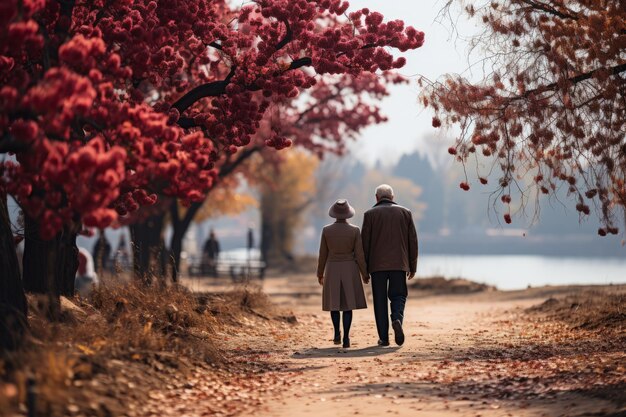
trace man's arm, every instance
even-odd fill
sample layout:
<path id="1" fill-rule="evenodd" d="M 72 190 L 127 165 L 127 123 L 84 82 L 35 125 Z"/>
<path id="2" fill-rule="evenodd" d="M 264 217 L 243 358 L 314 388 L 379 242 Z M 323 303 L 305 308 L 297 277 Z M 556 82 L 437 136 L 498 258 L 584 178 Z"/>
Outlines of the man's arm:
<path id="1" fill-rule="evenodd" d="M 411 279 L 415 276 L 417 264 L 418 252 L 418 243 L 417 234 L 412 215 L 412 214 L 409 210 L 408 238 L 409 260 L 410 273 L 409 274 L 409 279 Z"/>
<path id="2" fill-rule="evenodd" d="M 369 277 L 365 260 L 362 241 L 360 230 L 356 228 L 354 247 L 355 258 L 361 274 L 363 282 L 366 284 L 369 282 Z"/>
<path id="3" fill-rule="evenodd" d="M 361 237 L 365 263 L 367 267 L 367 272 L 369 273 L 370 246 L 371 236 L 371 219 L 367 211 L 364 213 L 363 224 L 361 230 Z"/>

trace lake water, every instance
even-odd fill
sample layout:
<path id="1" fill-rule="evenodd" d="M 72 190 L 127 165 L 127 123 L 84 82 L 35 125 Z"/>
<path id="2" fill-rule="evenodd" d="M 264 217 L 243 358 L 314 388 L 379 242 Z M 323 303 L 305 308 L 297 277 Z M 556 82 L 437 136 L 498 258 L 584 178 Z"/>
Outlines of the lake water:
<path id="1" fill-rule="evenodd" d="M 418 261 L 418 277 L 425 277 L 437 275 L 448 277 L 459 277 L 496 286 L 503 290 L 523 289 L 530 285 L 534 287 L 548 285 L 583 284 L 626 284 L 626 259 L 620 258 L 575 258 L 532 256 L 469 256 L 447 255 L 422 255 Z"/>

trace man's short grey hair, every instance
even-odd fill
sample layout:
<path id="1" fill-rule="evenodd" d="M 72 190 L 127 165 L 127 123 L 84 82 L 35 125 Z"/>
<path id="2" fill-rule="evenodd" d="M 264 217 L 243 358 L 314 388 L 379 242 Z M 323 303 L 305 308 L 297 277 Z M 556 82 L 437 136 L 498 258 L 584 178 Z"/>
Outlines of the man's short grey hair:
<path id="1" fill-rule="evenodd" d="M 390 186 L 386 184 L 381 184 L 376 188 L 376 192 L 375 193 L 376 197 L 380 199 L 384 198 L 389 199 L 393 199 L 394 197 L 394 192 L 391 186 Z"/>

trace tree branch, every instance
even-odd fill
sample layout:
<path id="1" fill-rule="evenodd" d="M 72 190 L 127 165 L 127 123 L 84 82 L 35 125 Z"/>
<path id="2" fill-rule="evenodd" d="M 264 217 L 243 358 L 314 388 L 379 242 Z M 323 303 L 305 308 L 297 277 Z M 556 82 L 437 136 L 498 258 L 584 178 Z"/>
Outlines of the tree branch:
<path id="1" fill-rule="evenodd" d="M 302 57 L 291 62 L 290 67 L 286 70 L 292 70 L 300 68 L 306 66 L 310 66 L 312 63 L 312 59 L 309 57 Z"/>
<path id="2" fill-rule="evenodd" d="M 180 225 L 181 219 L 179 218 L 178 201 L 175 197 L 171 202 L 170 205 L 169 210 L 173 228 L 175 229 Z"/>
<path id="3" fill-rule="evenodd" d="M 311 196 L 299 205 L 295 207 L 291 210 L 294 214 L 302 211 L 306 209 L 316 200 L 315 196 Z"/>
<path id="4" fill-rule="evenodd" d="M 214 41 L 208 44 L 208 46 L 210 46 L 214 48 L 219 50 L 223 50 L 222 46 Z"/>
<path id="5" fill-rule="evenodd" d="M 177 123 L 180 127 L 186 129 L 196 127 L 200 127 L 199 125 L 195 123 L 194 119 L 190 117 L 180 117 Z"/>
<path id="6" fill-rule="evenodd" d="M 16 153 L 24 151 L 30 148 L 28 144 L 17 140 L 11 135 L 7 133 L 0 141 L 0 154 L 7 153 Z"/>
<path id="7" fill-rule="evenodd" d="M 359 49 L 359 50 L 363 50 L 372 48 L 376 47 L 376 44 L 371 43 L 365 45 L 360 48 Z M 348 52 L 342 52 L 338 54 L 335 56 L 338 58 L 346 54 Z"/>
<path id="8" fill-rule="evenodd" d="M 338 92 L 337 93 L 331 94 L 318 101 L 307 108 L 301 112 L 299 116 L 294 123 L 294 125 L 299 125 L 302 120 L 312 111 L 327 103 L 336 98 L 341 97 L 342 93 Z"/>
<path id="9" fill-rule="evenodd" d="M 538 1 L 528 0 L 520 0 L 524 3 L 530 6 L 531 8 L 543 11 L 543 12 L 559 17 L 563 19 L 569 19 L 578 20 L 577 16 L 561 12 L 550 6 L 544 3 Z"/>
<path id="10" fill-rule="evenodd" d="M 232 66 L 230 74 L 224 80 L 207 83 L 196 87 L 184 95 L 175 102 L 171 107 L 177 109 L 181 114 L 185 111 L 199 100 L 208 97 L 216 97 L 225 94 L 228 85 L 236 70 L 236 66 Z M 313 60 L 309 57 L 304 57 L 292 61 L 289 68 L 285 71 L 292 70 L 311 65 Z M 178 125 L 182 127 L 198 127 L 188 118 L 179 118 Z M 250 91 L 257 91 L 262 89 L 254 83 L 245 87 Z"/>
<path id="11" fill-rule="evenodd" d="M 184 216 L 179 225 L 182 229 L 186 232 L 193 219 L 206 200 L 209 194 L 207 191 L 207 194 L 203 200 L 199 202 L 193 202 L 187 209 Z"/>
<path id="12" fill-rule="evenodd" d="M 79 123 L 86 124 L 94 128 L 95 129 L 100 132 L 104 131 L 105 127 L 97 123 L 97 122 L 90 118 L 80 117 L 78 120 Z"/>
<path id="13" fill-rule="evenodd" d="M 263 148 L 260 146 L 252 146 L 254 147 L 247 148 L 238 154 L 237 158 L 233 161 L 227 164 L 222 165 L 218 174 L 219 178 L 223 178 L 232 173 L 233 171 L 254 154 L 260 151 Z"/>
<path id="14" fill-rule="evenodd" d="M 199 100 L 206 97 L 215 97 L 224 94 L 227 86 L 234 75 L 237 67 L 234 64 L 230 72 L 224 80 L 207 83 L 194 88 L 177 100 L 172 106 L 172 108 L 176 108 L 181 114 Z M 188 120 L 183 121 L 188 123 Z"/>
<path id="15" fill-rule="evenodd" d="M 74 0 L 57 0 L 60 6 L 60 10 L 59 11 L 61 15 L 66 17 L 71 20 L 76 1 Z M 62 27 L 58 23 L 55 29 L 56 33 L 61 34 L 68 34 L 66 28 Z"/>
<path id="16" fill-rule="evenodd" d="M 234 64 L 229 74 L 224 80 L 211 82 L 195 87 L 176 101 L 171 108 L 176 108 L 181 114 L 198 101 L 203 98 L 210 97 L 216 97 L 225 94 L 226 88 L 230 82 L 236 71 L 236 67 Z M 292 61 L 290 65 L 285 71 L 293 70 L 312 65 L 312 59 L 309 57 L 302 57 Z M 280 50 L 292 40 L 293 34 L 289 23 L 285 20 L 286 32 L 285 36 L 276 46 L 276 51 Z M 183 128 L 198 127 L 191 119 L 180 117 L 177 124 Z M 249 91 L 257 91 L 262 89 L 254 83 L 246 86 Z M 376 44 L 367 44 L 360 48 L 361 50 L 376 47 Z M 213 41 L 210 45 L 220 50 L 222 46 Z M 336 54 L 339 57 L 346 53 Z"/>
<path id="17" fill-rule="evenodd" d="M 97 26 L 105 15 L 108 9 L 112 2 L 111 0 L 107 0 L 97 13 L 93 24 L 94 27 Z"/>
<path id="18" fill-rule="evenodd" d="M 223 178 L 231 173 L 239 166 L 248 159 L 255 153 L 261 150 L 262 146 L 255 146 L 242 151 L 235 160 L 222 166 L 218 174 L 219 178 Z M 178 230 L 182 230 L 186 231 L 195 216 L 207 199 L 210 192 L 210 189 L 203 200 L 198 202 L 193 202 L 187 210 L 186 209 L 185 215 L 175 226 Z M 175 212 L 178 212 L 177 208 Z"/>
<path id="19" fill-rule="evenodd" d="M 287 45 L 293 38 L 293 33 L 290 26 L 288 21 L 284 21 L 284 23 L 286 27 L 286 33 L 284 37 L 276 46 L 276 51 L 278 51 Z"/>
<path id="20" fill-rule="evenodd" d="M 517 96 L 511 98 L 511 101 L 515 101 L 527 98 L 532 95 L 549 91 L 553 90 L 557 87 L 559 83 L 553 81 L 553 83 L 530 90 L 525 92 L 521 95 Z M 606 70 L 605 68 L 601 68 L 577 75 L 566 80 L 572 84 L 576 84 L 589 79 L 593 77 L 598 71 Z M 626 63 L 625 63 L 609 68 L 608 69 L 611 75 L 616 75 L 626 71 Z"/>

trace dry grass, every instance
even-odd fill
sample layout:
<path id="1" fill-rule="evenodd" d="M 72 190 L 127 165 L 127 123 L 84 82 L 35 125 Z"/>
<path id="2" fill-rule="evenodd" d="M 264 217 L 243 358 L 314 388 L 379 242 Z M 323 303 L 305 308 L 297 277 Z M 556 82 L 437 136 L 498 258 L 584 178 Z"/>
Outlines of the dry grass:
<path id="1" fill-rule="evenodd" d="M 262 292 L 243 289 L 218 295 L 200 295 L 192 293 L 183 287 L 152 288 L 118 283 L 104 286 L 95 291 L 89 301 L 62 299 L 61 321 L 52 322 L 47 319 L 46 297 L 29 297 L 30 309 L 29 319 L 31 330 L 28 342 L 22 350 L 0 359 L 0 415 L 12 415 L 27 402 L 27 380 L 36 381 L 36 405 L 39 415 L 53 416 L 85 414 L 95 416 L 120 415 L 135 403 L 138 407 L 149 396 L 151 389 L 161 389 L 173 379 L 179 378 L 198 366 L 220 366 L 225 357 L 215 342 L 216 329 L 235 324 L 246 314 L 267 318 L 272 312 L 271 302 Z"/>
<path id="2" fill-rule="evenodd" d="M 409 285 L 412 290 L 421 291 L 434 294 L 467 294 L 486 291 L 496 291 L 495 287 L 461 278 L 447 278 L 439 276 L 433 276 L 435 277 L 421 278 L 417 278 L 411 281 Z"/>
<path id="3" fill-rule="evenodd" d="M 242 312 L 254 315 L 269 320 L 274 312 L 274 308 L 268 296 L 258 288 L 241 287 L 227 293 L 209 294 L 198 294 L 199 304 L 205 306 L 207 311 L 214 316 L 219 317 L 223 321 L 227 320 L 236 323 Z"/>
<path id="4" fill-rule="evenodd" d="M 101 287 L 94 294 L 90 303 L 106 322 L 110 337 L 118 349 L 151 350 L 163 350 L 184 354 L 195 359 L 214 361 L 220 356 L 210 337 L 216 324 L 216 318 L 204 314 L 196 296 L 183 287 L 149 288 L 133 285 L 120 285 L 113 287 Z M 90 336 L 98 338 L 99 331 Z"/>
<path id="5" fill-rule="evenodd" d="M 626 292 L 614 293 L 609 293 L 601 291 L 586 290 L 581 292 L 557 298 L 550 298 L 541 304 L 530 308 L 528 312 L 545 314 L 548 318 L 562 321 L 568 323 L 572 328 L 617 333 L 626 336 Z"/>

